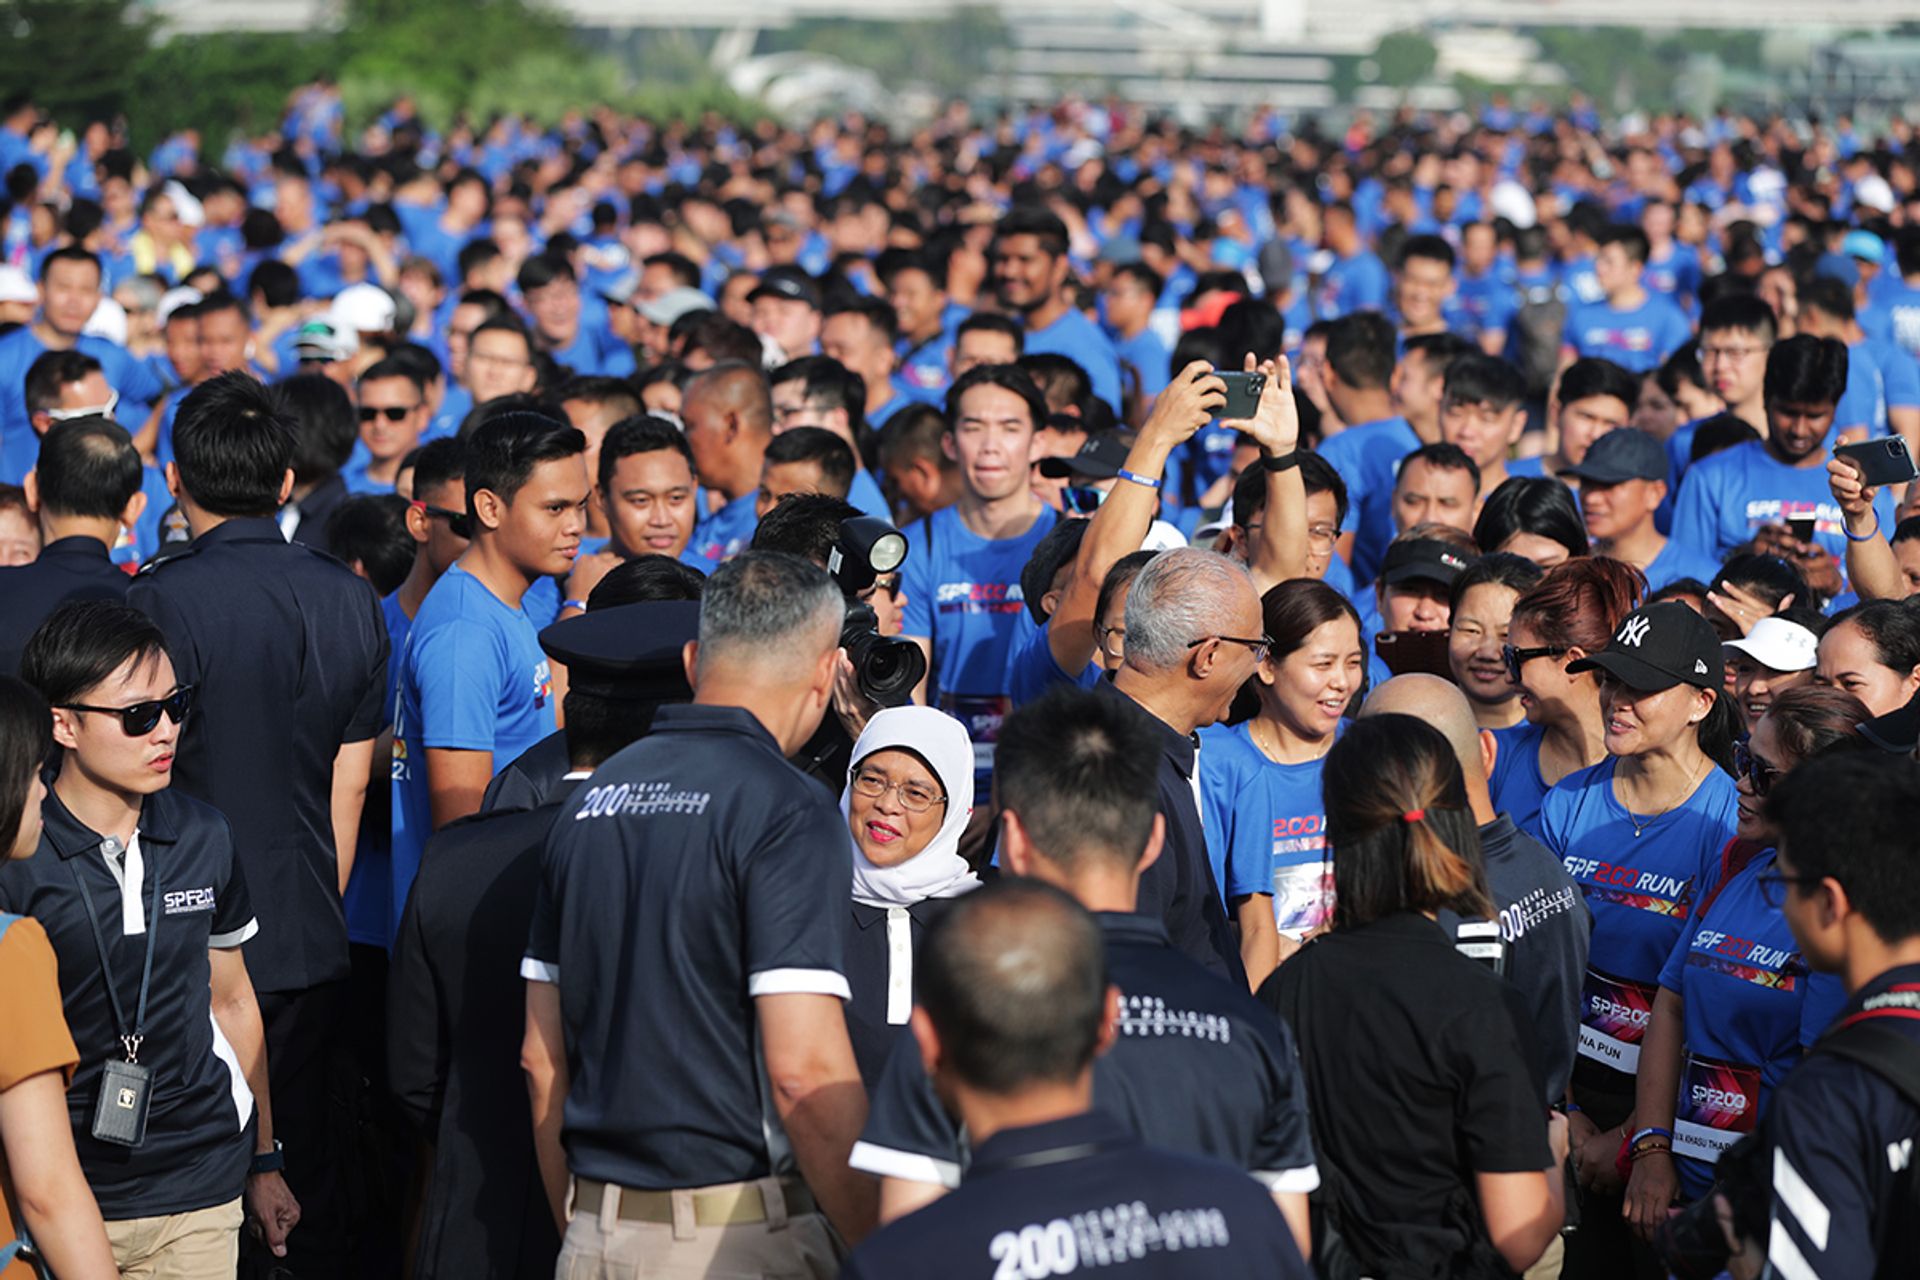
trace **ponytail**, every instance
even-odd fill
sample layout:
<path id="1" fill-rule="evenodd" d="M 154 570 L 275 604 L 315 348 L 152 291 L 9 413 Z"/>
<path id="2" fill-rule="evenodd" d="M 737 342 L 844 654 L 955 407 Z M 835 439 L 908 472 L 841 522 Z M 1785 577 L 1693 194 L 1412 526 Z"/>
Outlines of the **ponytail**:
<path id="1" fill-rule="evenodd" d="M 1354 722 L 1328 755 L 1323 775 L 1323 797 L 1334 864 L 1336 927 L 1356 927 L 1395 913 L 1452 909 L 1464 917 L 1492 918 L 1492 902 L 1486 886 L 1477 826 L 1469 809 L 1461 767 L 1445 737 L 1425 722 L 1406 715 L 1380 715 Z"/>
<path id="2" fill-rule="evenodd" d="M 1700 748 L 1721 770 L 1730 776 L 1736 775 L 1733 759 L 1733 746 L 1745 730 L 1743 717 L 1723 690 L 1714 690 L 1715 696 L 1707 714 L 1696 726 L 1697 741 Z"/>

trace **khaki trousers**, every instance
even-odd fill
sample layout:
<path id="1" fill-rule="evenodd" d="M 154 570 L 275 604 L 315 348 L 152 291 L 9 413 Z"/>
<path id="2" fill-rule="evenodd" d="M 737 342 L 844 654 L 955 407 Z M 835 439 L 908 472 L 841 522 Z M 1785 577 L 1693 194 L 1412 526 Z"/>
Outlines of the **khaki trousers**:
<path id="1" fill-rule="evenodd" d="M 239 1233 L 243 1220 L 242 1200 L 238 1198 L 224 1204 L 186 1213 L 106 1222 L 105 1227 L 122 1280 L 233 1280 L 238 1266 Z"/>
<path id="2" fill-rule="evenodd" d="M 567 1226 L 555 1271 L 556 1280 L 789 1280 L 835 1280 L 842 1252 L 824 1217 L 816 1212 L 787 1218 L 777 1178 L 758 1181 L 769 1212 L 768 1221 L 718 1226 L 697 1226 L 690 1192 L 674 1192 L 676 1222 L 659 1224 L 620 1219 L 618 1190 L 609 1187 L 597 1214 L 575 1213 Z M 724 1191 L 730 1187 L 715 1187 L 702 1191 Z"/>

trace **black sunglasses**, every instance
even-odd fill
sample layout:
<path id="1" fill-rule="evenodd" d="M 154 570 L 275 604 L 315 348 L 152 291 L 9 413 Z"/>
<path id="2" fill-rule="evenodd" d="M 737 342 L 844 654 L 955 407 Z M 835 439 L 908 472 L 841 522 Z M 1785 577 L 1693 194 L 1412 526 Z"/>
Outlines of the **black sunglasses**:
<path id="1" fill-rule="evenodd" d="M 359 406 L 358 411 L 359 421 L 370 422 L 383 415 L 388 421 L 399 422 L 404 420 L 418 409 L 419 405 L 409 407 L 391 406 L 380 407 L 370 406 Z"/>
<path id="2" fill-rule="evenodd" d="M 464 539 L 471 539 L 471 520 L 468 514 L 441 507 L 430 505 L 422 501 L 414 500 L 412 506 L 431 518 L 443 518 L 447 520 L 450 532 L 455 536 Z"/>
<path id="3" fill-rule="evenodd" d="M 1510 681 L 1515 684 L 1520 684 L 1522 667 L 1528 662 L 1540 657 L 1565 655 L 1569 647 L 1559 646 L 1543 646 L 1520 648 L 1508 644 L 1501 647 L 1502 658 Z"/>
<path id="4" fill-rule="evenodd" d="M 82 704 L 61 704 L 61 709 L 116 715 L 120 717 L 123 730 L 128 736 L 136 737 L 152 732 L 164 713 L 176 726 L 183 724 L 191 710 L 195 699 L 195 685 L 182 685 L 165 698 L 145 701 L 123 707 L 110 707 Z"/>
<path id="5" fill-rule="evenodd" d="M 1734 744 L 1733 759 L 1736 774 L 1747 776 L 1755 797 L 1764 797 L 1768 795 L 1774 780 L 1780 776 L 1781 771 L 1765 763 L 1753 753 L 1746 742 Z"/>

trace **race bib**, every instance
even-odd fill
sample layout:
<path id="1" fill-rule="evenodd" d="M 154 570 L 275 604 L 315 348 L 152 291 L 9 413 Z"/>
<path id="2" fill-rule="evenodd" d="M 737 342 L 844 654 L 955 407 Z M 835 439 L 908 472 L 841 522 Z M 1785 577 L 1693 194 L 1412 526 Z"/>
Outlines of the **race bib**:
<path id="1" fill-rule="evenodd" d="M 1761 1068 L 1689 1054 L 1684 1070 L 1677 1099 L 1673 1140 L 1674 1153 L 1711 1163 L 1716 1162 L 1724 1151 L 1754 1128 L 1758 1107 L 1761 1078 Z"/>
<path id="2" fill-rule="evenodd" d="M 995 743 L 1002 723 L 1012 709 L 1012 699 L 1004 695 L 974 695 L 944 694 L 940 699 L 940 709 L 959 720 L 967 729 L 974 746 L 974 762 L 976 773 L 987 773 L 993 768 Z"/>
<path id="3" fill-rule="evenodd" d="M 1586 974 L 1581 1001 L 1580 1054 L 1614 1070 L 1630 1074 L 1636 1072 L 1641 1043 L 1650 1020 L 1657 985 L 1615 977 L 1590 968 Z"/>

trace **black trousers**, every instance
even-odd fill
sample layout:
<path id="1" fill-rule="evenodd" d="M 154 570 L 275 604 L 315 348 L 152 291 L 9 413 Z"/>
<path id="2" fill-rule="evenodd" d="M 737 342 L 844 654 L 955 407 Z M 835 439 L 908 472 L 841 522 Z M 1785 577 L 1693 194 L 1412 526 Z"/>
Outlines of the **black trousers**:
<path id="1" fill-rule="evenodd" d="M 258 997 L 265 1030 L 274 1131 L 285 1150 L 285 1180 L 301 1207 L 301 1220 L 288 1238 L 286 1258 L 277 1258 L 249 1231 L 243 1233 L 242 1277 L 298 1277 L 304 1280 L 355 1275 L 352 1222 L 343 1191 L 344 1175 L 353 1162 L 351 1139 L 355 1087 L 351 1062 L 350 984 L 344 980 L 299 991 L 262 993 Z"/>

